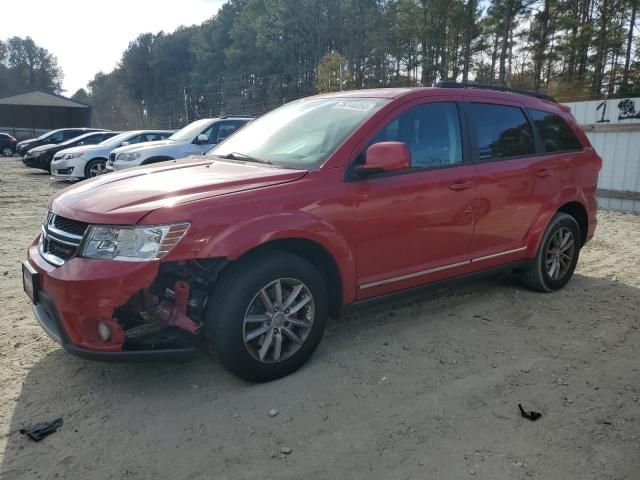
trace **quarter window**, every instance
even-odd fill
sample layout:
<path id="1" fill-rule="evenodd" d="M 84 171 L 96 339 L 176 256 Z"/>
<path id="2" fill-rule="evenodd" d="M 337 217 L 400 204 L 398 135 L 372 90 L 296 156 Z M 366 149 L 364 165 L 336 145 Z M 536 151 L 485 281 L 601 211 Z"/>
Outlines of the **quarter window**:
<path id="1" fill-rule="evenodd" d="M 483 161 L 495 159 L 507 158 L 534 154 L 535 150 L 531 126 L 520 108 L 502 105 L 471 103 L 467 108 L 471 128 L 475 134 L 478 151 L 478 159 Z"/>
<path id="2" fill-rule="evenodd" d="M 578 150 L 582 148 L 581 143 L 565 120 L 559 116 L 552 113 L 530 109 L 528 111 L 541 137 L 545 152 L 555 152 L 571 150 Z"/>
<path id="3" fill-rule="evenodd" d="M 462 163 L 462 143 L 459 117 L 456 104 L 452 102 L 434 102 L 414 107 L 401 114 L 385 126 L 373 139 L 371 144 L 388 141 L 398 141 L 406 143 L 410 151 L 411 157 L 411 168 L 434 168 L 454 165 Z"/>

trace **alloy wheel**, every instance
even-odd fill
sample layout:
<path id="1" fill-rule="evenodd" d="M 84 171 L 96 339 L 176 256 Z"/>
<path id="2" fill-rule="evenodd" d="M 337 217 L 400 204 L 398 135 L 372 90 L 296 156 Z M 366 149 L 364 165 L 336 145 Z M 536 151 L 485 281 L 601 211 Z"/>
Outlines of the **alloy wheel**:
<path id="1" fill-rule="evenodd" d="M 9 147 L 4 147 L 2 151 L 3 156 L 7 157 L 11 157 L 13 154 L 13 150 Z"/>
<path id="2" fill-rule="evenodd" d="M 280 278 L 264 286 L 253 298 L 245 314 L 243 324 L 243 338 L 246 349 L 257 360 L 263 363 L 273 363 L 282 362 L 296 353 L 304 344 L 312 328 L 315 316 L 315 307 L 313 297 L 308 287 L 301 281 L 291 278 Z"/>
<path id="3" fill-rule="evenodd" d="M 546 272 L 552 280 L 558 280 L 564 277 L 570 269 L 573 261 L 575 250 L 575 240 L 572 232 L 569 228 L 563 227 L 555 232 L 549 243 L 545 259 L 545 264 Z"/>
<path id="4" fill-rule="evenodd" d="M 89 177 L 92 178 L 96 176 L 100 175 L 104 172 L 106 168 L 106 164 L 102 162 L 98 162 L 93 165 L 89 168 Z"/>

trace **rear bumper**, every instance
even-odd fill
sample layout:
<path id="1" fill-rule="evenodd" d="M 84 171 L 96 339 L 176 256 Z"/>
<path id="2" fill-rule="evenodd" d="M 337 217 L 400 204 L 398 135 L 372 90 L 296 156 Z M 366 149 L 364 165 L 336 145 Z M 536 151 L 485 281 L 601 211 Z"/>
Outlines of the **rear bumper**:
<path id="1" fill-rule="evenodd" d="M 28 250 L 28 261 L 37 272 L 39 286 L 37 302 L 33 307 L 35 317 L 48 336 L 61 345 L 70 353 L 81 358 L 103 361 L 148 361 L 167 360 L 180 361 L 190 359 L 195 351 L 195 347 L 133 350 L 127 348 L 124 331 L 113 318 L 114 309 L 125 304 L 130 297 L 138 291 L 149 286 L 157 274 L 158 267 L 156 262 L 118 262 L 73 258 L 63 265 L 58 267 L 49 264 L 40 256 L 36 243 Z M 97 325 L 100 320 L 112 326 L 113 332 L 111 339 L 107 342 L 100 340 L 97 334 Z"/>

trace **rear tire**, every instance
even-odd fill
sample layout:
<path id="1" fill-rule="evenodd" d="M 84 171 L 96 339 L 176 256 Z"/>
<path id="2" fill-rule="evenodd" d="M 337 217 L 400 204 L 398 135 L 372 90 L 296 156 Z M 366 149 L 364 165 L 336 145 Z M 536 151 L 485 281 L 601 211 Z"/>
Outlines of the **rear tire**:
<path id="1" fill-rule="evenodd" d="M 528 287 L 541 292 L 551 292 L 563 288 L 572 277 L 578 261 L 581 245 L 581 235 L 579 227 L 575 219 L 570 215 L 560 212 L 555 214 L 545 232 L 535 258 L 522 274 L 523 281 Z"/>
<path id="2" fill-rule="evenodd" d="M 205 327 L 205 332 L 211 344 L 218 353 L 222 363 L 229 371 L 246 380 L 254 382 L 264 382 L 283 377 L 297 370 L 310 358 L 322 339 L 328 315 L 328 295 L 324 277 L 312 264 L 303 258 L 287 253 L 271 250 L 249 255 L 224 270 L 209 299 Z"/>
<path id="3" fill-rule="evenodd" d="M 106 164 L 107 163 L 105 159 L 93 159 L 87 163 L 84 170 L 85 178 L 93 178 L 105 172 Z"/>
<path id="4" fill-rule="evenodd" d="M 3 147 L 2 151 L 2 155 L 5 157 L 9 157 L 13 156 L 13 152 L 14 153 L 12 148 L 7 146 L 8 147 Z"/>

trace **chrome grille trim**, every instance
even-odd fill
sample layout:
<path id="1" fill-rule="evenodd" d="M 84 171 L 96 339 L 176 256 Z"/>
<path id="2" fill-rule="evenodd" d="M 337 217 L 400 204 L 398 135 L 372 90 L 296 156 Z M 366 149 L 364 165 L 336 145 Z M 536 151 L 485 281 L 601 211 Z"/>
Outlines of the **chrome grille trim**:
<path id="1" fill-rule="evenodd" d="M 53 265 L 60 266 L 72 258 L 76 256 L 84 237 L 84 233 L 81 235 L 63 230 L 61 227 L 65 227 L 77 231 L 84 229 L 85 234 L 88 229 L 88 224 L 58 216 L 49 211 L 41 229 L 41 234 L 39 244 L 39 251 L 43 258 Z"/>

